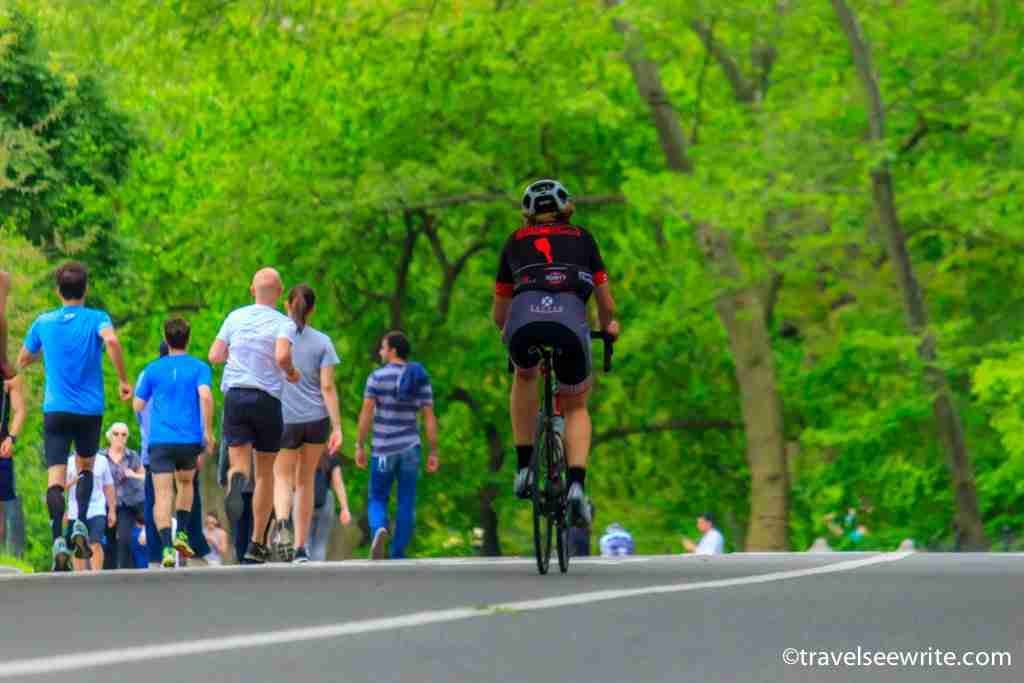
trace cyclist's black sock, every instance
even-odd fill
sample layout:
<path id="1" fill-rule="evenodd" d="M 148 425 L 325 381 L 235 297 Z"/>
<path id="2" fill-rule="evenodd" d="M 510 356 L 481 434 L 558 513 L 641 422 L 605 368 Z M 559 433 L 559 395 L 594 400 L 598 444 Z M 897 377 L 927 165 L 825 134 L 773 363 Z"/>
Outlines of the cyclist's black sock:
<path id="1" fill-rule="evenodd" d="M 180 510 L 176 510 L 177 531 L 187 533 L 190 524 L 191 512 L 190 510 Z"/>
<path id="2" fill-rule="evenodd" d="M 167 528 L 158 529 L 159 534 L 163 547 L 172 547 L 171 527 L 165 527 Z"/>
<path id="3" fill-rule="evenodd" d="M 530 466 L 534 447 L 531 445 L 516 445 L 517 459 L 517 468 L 522 469 Z"/>
<path id="4" fill-rule="evenodd" d="M 63 517 L 65 510 L 64 490 L 60 485 L 55 485 L 48 488 L 46 498 L 47 506 L 51 521 L 52 540 L 55 540 L 63 535 Z"/>
<path id="5" fill-rule="evenodd" d="M 570 486 L 574 483 L 579 483 L 581 487 L 585 487 L 586 471 L 585 467 L 570 466 L 568 469 L 568 481 Z"/>
<path id="6" fill-rule="evenodd" d="M 89 504 L 93 492 L 94 482 L 93 471 L 86 470 L 81 472 L 76 487 L 76 501 L 78 505 L 78 520 L 85 523 L 87 518 Z"/>

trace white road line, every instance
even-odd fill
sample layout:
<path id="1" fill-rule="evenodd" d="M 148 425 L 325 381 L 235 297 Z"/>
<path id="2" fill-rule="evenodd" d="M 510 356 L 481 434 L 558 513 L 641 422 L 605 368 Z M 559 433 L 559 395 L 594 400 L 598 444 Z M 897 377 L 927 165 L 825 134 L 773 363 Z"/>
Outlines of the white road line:
<path id="1" fill-rule="evenodd" d="M 296 642 L 325 639 L 468 619 L 513 611 L 530 611 L 593 603 L 623 598 L 757 584 L 841 572 L 898 561 L 914 553 L 904 552 L 875 555 L 867 558 L 840 562 L 811 568 L 704 582 L 660 585 L 629 589 L 595 591 L 568 596 L 521 601 L 489 606 L 427 611 L 394 617 L 346 622 L 337 624 L 179 642 L 167 644 L 141 645 L 124 648 L 10 661 L 0 664 L 0 679 L 70 671 L 164 658 L 261 647 Z"/>

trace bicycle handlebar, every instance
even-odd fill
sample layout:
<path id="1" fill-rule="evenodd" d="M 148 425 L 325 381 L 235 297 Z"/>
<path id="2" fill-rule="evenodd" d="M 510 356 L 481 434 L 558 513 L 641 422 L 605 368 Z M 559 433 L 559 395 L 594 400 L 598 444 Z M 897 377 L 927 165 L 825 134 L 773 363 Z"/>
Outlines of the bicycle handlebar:
<path id="1" fill-rule="evenodd" d="M 592 330 L 590 333 L 592 339 L 602 339 L 604 348 L 604 372 L 611 372 L 612 368 L 612 357 L 614 353 L 614 348 L 615 338 L 606 332 L 599 330 Z"/>

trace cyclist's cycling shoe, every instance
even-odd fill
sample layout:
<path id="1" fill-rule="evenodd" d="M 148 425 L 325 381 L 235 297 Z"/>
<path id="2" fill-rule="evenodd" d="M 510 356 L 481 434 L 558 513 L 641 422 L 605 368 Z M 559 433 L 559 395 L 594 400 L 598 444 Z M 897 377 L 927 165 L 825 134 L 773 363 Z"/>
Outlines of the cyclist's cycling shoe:
<path id="1" fill-rule="evenodd" d="M 532 497 L 533 477 L 532 469 L 527 466 L 518 470 L 514 483 L 514 493 L 517 498 L 522 499 L 529 499 Z"/>
<path id="2" fill-rule="evenodd" d="M 570 525 L 580 527 L 589 527 L 592 521 L 591 514 L 591 507 L 581 484 L 575 481 L 570 487 L 567 498 Z"/>
<path id="3" fill-rule="evenodd" d="M 165 546 L 162 552 L 162 561 L 161 563 L 164 568 L 174 568 L 176 565 L 177 557 L 177 553 L 173 547 Z"/>
<path id="4" fill-rule="evenodd" d="M 305 548 L 303 547 L 298 547 L 295 551 L 294 558 L 292 561 L 293 564 L 304 564 L 310 562 L 310 558 Z"/>

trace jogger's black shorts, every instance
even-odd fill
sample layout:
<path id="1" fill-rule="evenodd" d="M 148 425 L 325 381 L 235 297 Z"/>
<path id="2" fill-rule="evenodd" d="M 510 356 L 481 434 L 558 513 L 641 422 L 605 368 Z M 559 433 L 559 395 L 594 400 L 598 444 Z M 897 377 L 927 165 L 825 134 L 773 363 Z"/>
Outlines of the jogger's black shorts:
<path id="1" fill-rule="evenodd" d="M 296 450 L 304 444 L 326 444 L 331 434 L 331 425 L 330 418 L 323 419 L 310 422 L 285 424 L 281 445 L 282 449 Z"/>
<path id="2" fill-rule="evenodd" d="M 198 457 L 204 447 L 200 444 L 150 444 L 149 451 L 150 469 L 153 474 L 159 474 L 172 473 L 176 471 L 196 469 Z"/>
<path id="3" fill-rule="evenodd" d="M 47 468 L 67 464 L 73 442 L 76 455 L 85 458 L 93 458 L 99 450 L 103 415 L 85 415 L 63 412 L 44 413 L 44 450 Z"/>
<path id="4" fill-rule="evenodd" d="M 279 399 L 259 389 L 245 388 L 233 388 L 228 391 L 225 398 L 223 432 L 224 438 L 228 446 L 252 445 L 256 452 L 275 453 L 280 450 L 283 431 L 283 422 L 282 405 Z"/>

